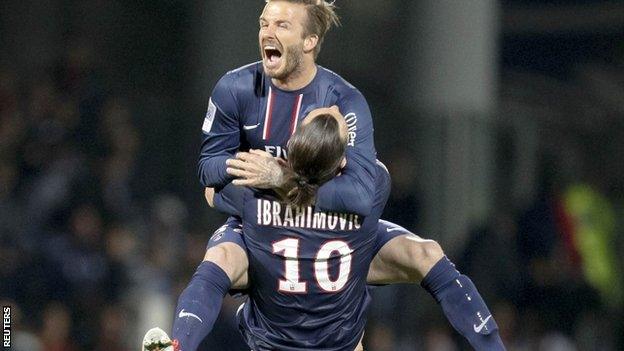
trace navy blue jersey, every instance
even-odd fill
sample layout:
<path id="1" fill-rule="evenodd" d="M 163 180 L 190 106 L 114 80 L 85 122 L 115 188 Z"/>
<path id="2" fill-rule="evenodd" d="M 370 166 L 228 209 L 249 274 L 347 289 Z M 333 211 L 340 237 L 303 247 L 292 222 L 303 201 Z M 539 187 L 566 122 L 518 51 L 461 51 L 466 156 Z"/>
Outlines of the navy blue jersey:
<path id="1" fill-rule="evenodd" d="M 347 166 L 342 175 L 323 185 L 317 195 L 316 207 L 323 210 L 369 215 L 373 202 L 376 152 L 374 147 L 372 118 L 367 102 L 359 91 L 335 73 L 319 66 L 315 77 L 311 83 L 301 90 L 285 91 L 274 86 L 270 78 L 263 73 L 262 62 L 257 62 L 229 72 L 219 80 L 212 94 L 202 129 L 204 134 L 199 163 L 199 175 L 201 183 L 207 187 L 221 188 L 233 180 L 226 172 L 225 161 L 234 156 L 235 152 L 252 148 L 264 150 L 274 155 L 287 158 L 286 144 L 301 120 L 313 109 L 337 105 L 344 116 L 349 129 L 347 154 Z"/>
<path id="2" fill-rule="evenodd" d="M 386 168 L 379 164 L 376 169 L 374 203 L 369 215 L 364 217 L 356 214 L 317 211 L 314 207 L 294 208 L 277 200 L 270 191 L 255 191 L 248 188 L 229 185 L 215 195 L 215 206 L 222 211 L 242 218 L 244 237 L 248 252 L 250 285 L 249 298 L 239 315 L 240 325 L 248 344 L 255 351 L 273 350 L 292 351 L 308 350 L 353 351 L 362 336 L 366 320 L 366 312 L 370 299 L 366 285 L 366 279 L 371 261 L 375 254 L 376 233 L 380 216 L 390 191 L 390 180 Z"/>

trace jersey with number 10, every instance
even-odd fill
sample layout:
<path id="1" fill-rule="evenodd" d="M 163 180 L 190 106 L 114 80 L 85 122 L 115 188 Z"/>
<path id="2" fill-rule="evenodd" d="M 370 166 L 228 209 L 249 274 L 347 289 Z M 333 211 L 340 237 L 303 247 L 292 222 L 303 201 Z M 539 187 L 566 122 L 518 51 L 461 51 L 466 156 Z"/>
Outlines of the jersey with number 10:
<path id="1" fill-rule="evenodd" d="M 215 196 L 215 206 L 222 211 L 242 218 L 244 238 L 248 250 L 250 287 L 249 297 L 238 317 L 243 334 L 249 346 L 255 351 L 273 350 L 290 351 L 314 350 L 337 351 L 353 351 L 362 336 L 366 320 L 365 315 L 370 299 L 366 285 L 366 280 L 370 263 L 373 257 L 378 221 L 390 191 L 390 178 L 384 166 L 377 164 L 376 189 L 372 211 L 366 218 L 355 214 L 316 211 L 313 207 L 295 208 L 277 200 L 271 194 L 229 185 Z"/>

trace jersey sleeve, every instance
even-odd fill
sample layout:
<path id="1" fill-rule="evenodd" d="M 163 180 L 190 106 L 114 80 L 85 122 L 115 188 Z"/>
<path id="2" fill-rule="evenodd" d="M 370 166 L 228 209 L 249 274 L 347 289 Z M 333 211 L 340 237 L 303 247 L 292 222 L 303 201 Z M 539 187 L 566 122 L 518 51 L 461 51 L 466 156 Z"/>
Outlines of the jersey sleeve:
<path id="1" fill-rule="evenodd" d="M 376 153 L 374 143 L 373 126 L 371 114 L 368 104 L 360 92 L 354 89 L 345 96 L 339 98 L 337 104 L 347 123 L 349 130 L 347 151 L 346 152 L 347 164 L 341 175 L 336 177 L 319 188 L 315 205 L 322 210 L 329 211 L 354 213 L 364 216 L 369 215 L 372 209 L 375 191 L 374 187 L 376 168 Z"/>
<path id="2" fill-rule="evenodd" d="M 370 215 L 377 218 L 381 217 L 385 207 L 390 195 L 391 189 L 391 178 L 389 172 L 387 168 L 381 161 L 377 160 L 376 163 L 375 191 L 375 197 L 374 195 L 372 210 Z"/>
<path id="3" fill-rule="evenodd" d="M 198 165 L 198 173 L 201 184 L 205 187 L 212 187 L 219 188 L 224 186 L 234 178 L 226 173 L 226 160 L 233 157 L 240 144 L 239 113 L 232 74 L 228 74 L 219 81 L 214 89 L 208 104 L 208 108 L 202 128 L 203 138 Z"/>
<path id="4" fill-rule="evenodd" d="M 248 187 L 236 186 L 230 183 L 214 195 L 214 208 L 228 215 L 241 217 L 243 213 L 244 202 L 245 200 L 245 195 L 252 191 Z"/>

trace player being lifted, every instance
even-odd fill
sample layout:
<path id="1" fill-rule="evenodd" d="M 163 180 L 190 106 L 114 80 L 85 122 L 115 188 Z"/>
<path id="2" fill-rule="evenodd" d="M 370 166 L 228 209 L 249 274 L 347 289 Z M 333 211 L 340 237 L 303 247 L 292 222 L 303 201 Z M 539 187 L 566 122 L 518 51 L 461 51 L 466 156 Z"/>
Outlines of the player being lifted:
<path id="1" fill-rule="evenodd" d="M 208 187 L 206 196 L 210 204 L 224 212 L 242 218 L 244 237 L 240 236 L 248 250 L 249 269 L 248 276 L 250 282 L 249 297 L 238 317 L 243 336 L 252 350 L 282 350 L 286 351 L 319 350 L 353 351 L 363 335 L 367 308 L 371 300 L 366 287 L 367 273 L 374 254 L 378 222 L 390 192 L 390 176 L 382 165 L 376 166 L 374 204 L 368 216 L 331 212 L 319 212 L 314 209 L 314 197 L 319 186 L 335 177 L 344 166 L 347 137 L 347 126 L 337 108 L 323 108 L 312 111 L 303 121 L 288 143 L 289 163 L 297 183 L 293 189 L 279 197 L 271 190 L 255 190 L 230 184 L 216 195 Z M 210 246 L 215 246 L 218 242 L 212 241 Z"/>
<path id="2" fill-rule="evenodd" d="M 278 157 L 286 157 L 286 144 L 301 118 L 314 108 L 337 105 L 345 117 L 349 130 L 346 153 L 347 165 L 340 176 L 329 181 L 318 189 L 314 205 L 319 210 L 368 216 L 372 210 L 376 171 L 372 120 L 368 106 L 360 92 L 336 74 L 315 63 L 325 34 L 337 20 L 333 5 L 321 0 L 268 0 L 260 18 L 259 44 L 262 60 L 227 73 L 217 84 L 212 94 L 203 127 L 204 137 L 199 163 L 199 178 L 204 186 L 220 189 L 229 183 L 267 189 L 284 187 L 289 180 L 276 158 L 257 153 L 236 152 L 251 149 L 263 149 Z M 371 264 L 367 280 L 369 284 L 406 283 L 420 283 L 442 307 L 444 314 L 456 330 L 477 350 L 504 350 L 495 321 L 471 280 L 458 272 L 437 243 L 431 240 L 423 240 L 397 225 L 380 220 L 374 251 L 376 255 Z M 241 231 L 240 220 L 232 216 L 219 234 L 220 243 L 208 249 L 203 262 L 178 300 L 173 335 L 185 351 L 194 351 L 201 341 L 212 328 L 227 290 L 243 287 L 247 284 L 248 259 L 245 246 L 240 244 Z M 189 312 L 201 318 L 189 317 Z"/>
<path id="3" fill-rule="evenodd" d="M 390 192 L 390 177 L 386 168 L 379 161 L 376 168 L 374 203 L 369 215 L 365 217 L 346 213 L 319 212 L 314 209 L 314 198 L 319 186 L 338 175 L 346 164 L 345 154 L 348 136 L 348 128 L 337 107 L 313 109 L 302 121 L 288 143 L 288 168 L 296 185 L 288 189 L 261 190 L 229 184 L 216 194 L 212 188 L 206 188 L 205 194 L 209 205 L 223 212 L 240 218 L 245 235 L 231 238 L 246 249 L 251 268 L 246 275 L 251 283 L 247 291 L 249 298 L 237 315 L 244 339 L 252 350 L 310 350 L 363 351 L 361 341 L 364 330 L 370 298 L 366 284 L 367 273 L 374 254 L 378 222 Z M 167 349 L 171 341 L 166 338 L 151 346 Z M 189 344 L 184 348 L 177 342 L 174 350 L 196 349 L 197 345 Z M 218 235 L 209 242 L 209 248 L 219 245 L 221 239 Z M 152 332 L 164 337 L 164 332 L 155 328 Z"/>

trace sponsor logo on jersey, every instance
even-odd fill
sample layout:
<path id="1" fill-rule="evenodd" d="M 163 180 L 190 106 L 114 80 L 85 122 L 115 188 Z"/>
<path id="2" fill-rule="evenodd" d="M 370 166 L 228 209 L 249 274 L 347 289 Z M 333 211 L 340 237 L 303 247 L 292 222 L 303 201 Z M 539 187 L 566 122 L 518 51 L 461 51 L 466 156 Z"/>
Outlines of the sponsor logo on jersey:
<path id="1" fill-rule="evenodd" d="M 271 155 L 275 157 L 279 157 L 285 159 L 287 159 L 287 150 L 283 147 L 281 146 L 265 145 L 265 151 L 271 154 Z"/>
<path id="2" fill-rule="evenodd" d="M 349 113 L 344 117 L 348 128 L 348 146 L 354 146 L 355 144 L 356 139 L 357 135 L 357 115 L 354 113 Z"/>

